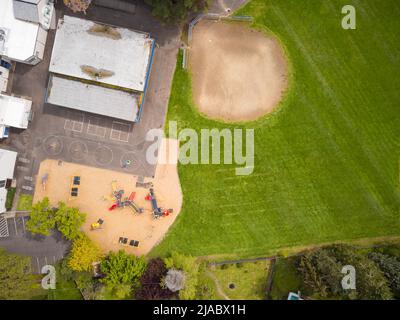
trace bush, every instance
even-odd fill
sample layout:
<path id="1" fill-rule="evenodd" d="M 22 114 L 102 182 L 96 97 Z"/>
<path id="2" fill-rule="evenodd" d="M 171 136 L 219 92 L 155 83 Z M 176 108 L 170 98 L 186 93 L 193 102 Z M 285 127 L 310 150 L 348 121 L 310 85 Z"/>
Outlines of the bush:
<path id="1" fill-rule="evenodd" d="M 11 210 L 13 205 L 15 195 L 16 191 L 16 188 L 9 188 L 7 191 L 6 202 L 5 206 L 7 210 Z"/>

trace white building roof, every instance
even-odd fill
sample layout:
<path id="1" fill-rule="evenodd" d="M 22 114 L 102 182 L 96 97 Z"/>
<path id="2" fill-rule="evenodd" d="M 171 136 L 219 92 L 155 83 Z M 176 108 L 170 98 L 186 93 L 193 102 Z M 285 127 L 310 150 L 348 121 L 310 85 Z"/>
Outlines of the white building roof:
<path id="1" fill-rule="evenodd" d="M 0 126 L 6 126 L 26 129 L 28 126 L 29 117 L 31 110 L 32 105 L 32 101 L 26 99 L 10 96 L 4 94 L 0 94 Z"/>
<path id="2" fill-rule="evenodd" d="M 13 4 L 13 0 L 0 0 L 0 29 L 4 30 L 6 35 L 3 43 L 0 39 L 0 55 L 3 55 L 13 60 L 25 61 L 34 55 L 37 36 L 39 29 L 39 24 L 25 21 L 19 20 L 14 17 Z"/>
<path id="3" fill-rule="evenodd" d="M 4 149 L 0 149 L 0 180 L 12 179 L 13 177 L 16 159 L 17 157 L 17 153 L 12 151 L 9 151 Z M 7 191 L 5 188 L 0 188 L 0 213 L 2 213 L 6 211 L 5 205 L 6 201 Z"/>
<path id="4" fill-rule="evenodd" d="M 80 110 L 134 122 L 136 120 L 139 107 L 139 98 L 137 94 L 127 92 L 104 87 L 63 78 L 52 75 L 49 82 L 47 102 L 56 105 Z"/>
<path id="5" fill-rule="evenodd" d="M 50 72 L 82 79 L 91 80 L 110 85 L 129 89 L 140 92 L 144 91 L 148 67 L 150 62 L 150 58 L 153 41 L 148 34 L 136 32 L 128 29 L 109 26 L 91 21 L 68 16 L 64 16 L 64 18 L 59 20 L 50 66 Z M 84 72 L 85 68 L 95 70 L 108 75 L 100 79 L 92 77 L 93 73 Z"/>

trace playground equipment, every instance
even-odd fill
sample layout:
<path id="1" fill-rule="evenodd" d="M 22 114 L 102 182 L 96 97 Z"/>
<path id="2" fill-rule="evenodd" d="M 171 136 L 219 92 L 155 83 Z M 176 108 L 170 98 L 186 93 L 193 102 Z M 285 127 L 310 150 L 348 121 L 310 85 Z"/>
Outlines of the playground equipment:
<path id="1" fill-rule="evenodd" d="M 104 222 L 102 219 L 100 219 L 96 222 L 91 224 L 91 229 L 92 231 L 95 230 L 101 229 Z"/>
<path id="2" fill-rule="evenodd" d="M 113 190 L 112 194 L 114 202 L 114 203 L 109 209 L 109 211 L 113 211 L 114 209 L 121 208 L 129 207 L 130 208 L 135 212 L 139 214 L 143 213 L 144 209 L 138 206 L 134 201 L 136 194 L 135 192 L 132 192 L 128 198 L 124 197 L 125 192 L 122 188 L 118 190 L 116 181 L 113 181 L 111 185 L 112 185 L 112 190 Z"/>
<path id="3" fill-rule="evenodd" d="M 161 218 L 159 217 L 167 216 L 174 211 L 171 209 L 167 210 L 160 207 L 158 207 L 158 205 L 156 197 L 153 188 L 151 188 L 149 189 L 149 193 L 144 200 L 151 201 L 153 216 L 156 219 Z"/>
<path id="4" fill-rule="evenodd" d="M 46 190 L 46 185 L 48 178 L 49 174 L 47 173 L 43 175 L 41 180 L 43 192 L 44 191 Z"/>

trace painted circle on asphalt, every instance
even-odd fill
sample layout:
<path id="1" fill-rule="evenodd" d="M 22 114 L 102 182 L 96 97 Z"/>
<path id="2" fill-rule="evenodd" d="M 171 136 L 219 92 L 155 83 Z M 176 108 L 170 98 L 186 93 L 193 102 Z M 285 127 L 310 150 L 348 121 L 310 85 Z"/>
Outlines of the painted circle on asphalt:
<path id="1" fill-rule="evenodd" d="M 19 135 L 19 139 L 22 145 L 27 146 L 31 141 L 31 137 L 30 133 L 29 133 L 25 131 L 26 132 L 24 132 Z"/>
<path id="2" fill-rule="evenodd" d="M 109 147 L 105 146 L 98 146 L 94 152 L 94 156 L 96 163 L 98 163 L 100 165 L 106 165 L 110 164 L 113 160 L 113 152 Z"/>
<path id="3" fill-rule="evenodd" d="M 46 138 L 43 143 L 43 148 L 46 153 L 51 156 L 55 156 L 60 154 L 62 152 L 63 148 L 63 143 L 59 137 L 55 136 L 50 136 Z"/>
<path id="4" fill-rule="evenodd" d="M 138 158 L 135 153 L 131 151 L 124 154 L 122 156 L 120 160 L 121 167 L 125 169 L 130 171 L 138 169 L 140 165 Z"/>
<path id="5" fill-rule="evenodd" d="M 70 143 L 69 147 L 69 151 L 71 155 L 72 158 L 76 160 L 81 160 L 85 158 L 87 156 L 88 152 L 88 148 L 86 144 L 86 143 L 79 141 L 74 141 Z"/>

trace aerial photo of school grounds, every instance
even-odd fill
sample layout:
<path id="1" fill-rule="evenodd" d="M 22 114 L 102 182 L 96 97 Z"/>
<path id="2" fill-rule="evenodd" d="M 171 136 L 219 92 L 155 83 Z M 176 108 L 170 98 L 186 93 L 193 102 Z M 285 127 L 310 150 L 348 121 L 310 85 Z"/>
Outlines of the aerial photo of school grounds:
<path id="1" fill-rule="evenodd" d="M 400 1 L 393 0 L 227 0 L 192 1 L 124 0 L 112 1 L 64 0 L 54 4 L 45 0 L 32 1 L 30 6 L 19 0 L 0 0 L 0 31 L 4 28 L 4 45 L 0 42 L 1 71 L 7 74 L 0 95 L 0 285 L 0 299 L 27 300 L 400 300 L 400 168 L 399 147 L 400 127 Z M 11 49 L 25 24 L 47 33 L 39 51 L 37 42 L 32 60 L 28 48 Z M 57 275 L 56 287 L 39 283 L 51 267 Z M 52 21 L 47 28 L 40 17 L 41 5 L 50 6 Z M 153 131 L 161 134 L 154 162 L 148 160 L 154 146 Z M 343 281 L 348 265 L 358 274 L 353 286 L 350 270 L 347 286 Z M 218 139 L 202 136 L 206 130 L 222 133 Z M 212 160 L 211 153 L 218 142 L 219 164 Z M 39 12 L 38 21 L 26 20 L 27 12 Z M 27 60 L 13 53 L 27 51 Z M 25 111 L 18 115 L 16 110 L 24 104 Z M 224 161 L 231 150 L 233 159 Z M 237 151 L 245 158 L 238 162 Z M 24 32 L 25 46 L 30 41 Z"/>

